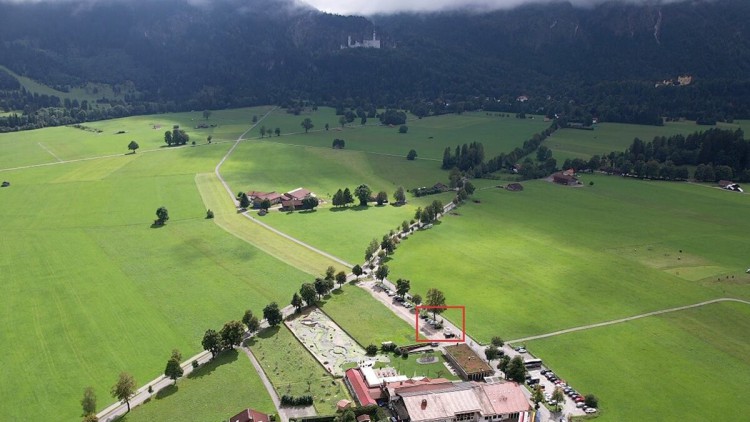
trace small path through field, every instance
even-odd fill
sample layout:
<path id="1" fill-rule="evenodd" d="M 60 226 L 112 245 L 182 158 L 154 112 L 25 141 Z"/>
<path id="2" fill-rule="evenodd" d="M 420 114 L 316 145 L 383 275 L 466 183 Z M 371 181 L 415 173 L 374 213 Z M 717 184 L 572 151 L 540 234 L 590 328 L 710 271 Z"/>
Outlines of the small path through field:
<path id="1" fill-rule="evenodd" d="M 50 149 L 40 142 L 38 142 L 38 145 L 47 152 L 55 158 L 58 162 L 62 162 L 63 160 L 53 152 Z"/>
<path id="2" fill-rule="evenodd" d="M 750 301 L 733 298 L 719 298 L 690 305 L 683 306 L 654 311 L 633 316 L 604 322 L 575 327 L 544 334 L 517 339 L 509 340 L 508 343 L 517 343 L 551 337 L 578 331 L 581 331 L 616 324 L 648 317 L 700 307 L 711 304 L 722 302 L 736 302 L 750 305 Z"/>

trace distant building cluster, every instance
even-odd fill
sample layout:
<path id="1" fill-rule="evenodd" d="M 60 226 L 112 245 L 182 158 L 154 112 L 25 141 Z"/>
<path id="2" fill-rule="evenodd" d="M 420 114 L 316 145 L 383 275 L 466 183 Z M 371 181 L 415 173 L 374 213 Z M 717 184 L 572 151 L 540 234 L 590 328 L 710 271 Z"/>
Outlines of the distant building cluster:
<path id="1" fill-rule="evenodd" d="M 377 39 L 375 32 L 373 30 L 372 39 L 366 39 L 361 42 L 355 41 L 353 43 L 351 35 L 348 38 L 347 45 L 342 45 L 340 49 L 351 48 L 372 48 L 381 49 L 381 40 Z"/>
<path id="2" fill-rule="evenodd" d="M 682 75 L 684 76 L 679 76 L 675 79 L 669 80 L 663 80 L 656 83 L 655 86 L 657 88 L 663 86 L 685 86 L 690 85 L 693 81 L 693 77 L 689 75 Z"/>

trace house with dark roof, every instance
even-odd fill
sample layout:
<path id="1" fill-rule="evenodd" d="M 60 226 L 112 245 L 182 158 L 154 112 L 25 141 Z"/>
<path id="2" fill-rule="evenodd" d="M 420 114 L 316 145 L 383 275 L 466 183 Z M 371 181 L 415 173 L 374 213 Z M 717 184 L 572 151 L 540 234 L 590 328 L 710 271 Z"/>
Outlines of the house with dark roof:
<path id="1" fill-rule="evenodd" d="M 565 174 L 562 172 L 558 172 L 553 174 L 552 178 L 554 183 L 560 184 L 568 186 L 575 185 L 579 183 L 577 178 L 569 174 Z"/>
<path id="2" fill-rule="evenodd" d="M 254 208 L 260 208 L 262 201 L 268 199 L 272 206 L 281 203 L 282 199 L 282 195 L 276 192 L 267 192 L 251 191 L 246 193 L 248 197 L 252 202 Z"/>
<path id="3" fill-rule="evenodd" d="M 311 196 L 314 196 L 311 191 L 308 190 L 301 187 L 297 188 L 284 194 L 284 199 L 289 200 L 297 200 L 301 201 Z"/>
<path id="4" fill-rule="evenodd" d="M 229 419 L 229 422 L 269 422 L 269 415 L 259 412 L 253 409 L 248 408 L 234 416 Z"/>

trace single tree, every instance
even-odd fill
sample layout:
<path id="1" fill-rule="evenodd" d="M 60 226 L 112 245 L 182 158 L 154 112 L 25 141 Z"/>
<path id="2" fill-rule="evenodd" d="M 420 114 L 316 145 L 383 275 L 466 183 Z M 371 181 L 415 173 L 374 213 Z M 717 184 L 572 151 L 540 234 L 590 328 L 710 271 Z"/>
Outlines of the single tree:
<path id="1" fill-rule="evenodd" d="M 417 294 L 413 295 L 412 296 L 412 301 L 415 305 L 419 305 L 422 303 L 422 299 L 421 295 Z"/>
<path id="2" fill-rule="evenodd" d="M 212 135 L 208 135 L 210 136 L 207 136 L 207 143 L 210 144 L 212 143 Z"/>
<path id="3" fill-rule="evenodd" d="M 201 342 L 203 349 L 210 352 L 213 358 L 222 350 L 222 346 L 221 337 L 218 332 L 212 329 L 208 329 L 205 333 Z"/>
<path id="4" fill-rule="evenodd" d="M 257 115 L 253 115 L 252 117 L 252 121 L 253 123 L 257 123 L 258 119 Z"/>
<path id="5" fill-rule="evenodd" d="M 360 124 L 363 126 L 365 125 L 367 121 L 367 117 L 366 116 L 362 116 L 360 120 Z"/>
<path id="6" fill-rule="evenodd" d="M 336 274 L 335 278 L 340 287 L 346 282 L 347 276 L 345 272 L 343 271 L 341 271 Z"/>
<path id="7" fill-rule="evenodd" d="M 396 245 L 393 239 L 388 235 L 384 235 L 383 239 L 380 245 L 381 250 L 387 255 L 392 255 L 395 251 Z"/>
<path id="8" fill-rule="evenodd" d="M 92 387 L 87 387 L 84 391 L 83 399 L 81 401 L 82 408 L 83 412 L 83 416 L 97 413 L 96 412 L 96 395 Z"/>
<path id="9" fill-rule="evenodd" d="M 301 310 L 301 309 L 304 304 L 303 300 L 300 295 L 296 292 L 295 292 L 290 303 L 295 309 L 298 314 Z"/>
<path id="10" fill-rule="evenodd" d="M 500 356 L 502 356 L 501 352 L 498 348 L 493 345 L 491 345 L 486 348 L 485 349 L 485 356 L 488 361 L 490 361 L 496 359 Z"/>
<path id="11" fill-rule="evenodd" d="M 366 249 L 365 254 L 365 260 L 370 261 L 371 259 L 375 254 L 378 250 L 380 245 L 376 239 L 373 239 L 370 243 Z"/>
<path id="12" fill-rule="evenodd" d="M 257 331 L 260 327 L 260 323 L 257 317 L 253 313 L 249 308 L 245 312 L 242 318 L 242 323 L 246 326 L 248 331 L 252 333 Z"/>
<path id="13" fill-rule="evenodd" d="M 277 127 L 277 128 L 274 129 L 274 133 L 275 133 L 277 137 L 279 137 L 281 133 L 281 129 Z"/>
<path id="14" fill-rule="evenodd" d="M 247 194 L 243 192 L 243 193 L 240 194 L 239 202 L 240 206 L 242 209 L 246 209 L 250 206 L 251 202 Z"/>
<path id="15" fill-rule="evenodd" d="M 166 223 L 166 222 L 169 218 L 168 211 L 163 205 L 162 207 L 160 207 L 156 210 L 157 222 L 162 225 Z"/>
<path id="16" fill-rule="evenodd" d="M 263 138 L 265 135 L 267 131 L 266 127 L 263 124 L 260 129 L 261 138 Z"/>
<path id="17" fill-rule="evenodd" d="M 444 206 L 440 200 L 434 200 L 429 207 L 431 208 L 432 213 L 435 217 L 436 218 L 441 214 L 442 214 L 444 210 Z"/>
<path id="18" fill-rule="evenodd" d="M 271 201 L 267 198 L 265 198 L 260 202 L 259 207 L 260 209 L 268 211 L 268 210 L 271 206 Z"/>
<path id="19" fill-rule="evenodd" d="M 376 201 L 377 205 L 381 206 L 388 201 L 387 193 L 384 191 L 380 191 L 376 196 Z"/>
<path id="20" fill-rule="evenodd" d="M 371 189 L 366 184 L 362 184 L 355 189 L 354 194 L 359 200 L 361 206 L 367 206 L 367 202 L 368 202 L 372 193 Z"/>
<path id="21" fill-rule="evenodd" d="M 347 122 L 347 118 L 345 116 L 341 116 L 339 119 L 339 124 L 340 124 L 342 128 L 344 128 Z"/>
<path id="22" fill-rule="evenodd" d="M 179 361 L 174 358 L 169 359 L 165 368 L 164 375 L 173 380 L 176 386 L 176 380 L 181 377 L 184 373 Z"/>
<path id="23" fill-rule="evenodd" d="M 177 349 L 176 348 L 172 350 L 172 352 L 170 358 L 173 359 L 178 360 L 176 361 L 181 362 L 182 358 L 182 356 L 181 352 Z"/>
<path id="24" fill-rule="evenodd" d="M 417 158 L 417 154 L 416 150 L 412 149 L 411 149 L 406 156 L 407 160 L 413 161 L 414 160 Z"/>
<path id="25" fill-rule="evenodd" d="M 229 349 L 233 347 L 241 344 L 243 336 L 245 332 L 245 326 L 242 322 L 238 321 L 232 321 L 225 323 L 219 333 L 221 337 L 222 344 L 225 349 Z"/>
<path id="26" fill-rule="evenodd" d="M 130 150 L 135 154 L 137 149 L 139 148 L 139 144 L 134 140 L 132 140 L 128 145 L 128 149 Z"/>
<path id="27" fill-rule="evenodd" d="M 317 299 L 317 292 L 314 285 L 311 283 L 303 283 L 300 289 L 300 295 L 305 302 L 309 306 L 315 304 Z"/>
<path id="28" fill-rule="evenodd" d="M 308 197 L 307 197 L 302 200 L 302 205 L 303 209 L 313 210 L 314 209 L 319 205 L 319 201 L 316 197 L 312 196 Z"/>
<path id="29" fill-rule="evenodd" d="M 351 192 L 348 187 L 344 189 L 343 193 L 344 205 L 346 205 L 350 204 L 354 202 L 354 198 Z"/>
<path id="30" fill-rule="evenodd" d="M 526 370 L 522 356 L 517 355 L 510 360 L 505 371 L 506 379 L 514 381 L 521 384 L 525 381 Z"/>
<path id="31" fill-rule="evenodd" d="M 401 125 L 399 128 L 399 133 L 402 134 L 406 134 L 408 131 L 408 126 L 404 125 Z"/>
<path id="32" fill-rule="evenodd" d="M 362 267 L 358 264 L 357 264 L 352 268 L 352 272 L 355 276 L 357 280 L 363 273 Z"/>
<path id="33" fill-rule="evenodd" d="M 130 405 L 129 400 L 136 394 L 136 383 L 132 375 L 126 372 L 121 372 L 119 375 L 118 380 L 111 390 L 111 396 L 126 403 L 128 413 L 130 410 Z"/>
<path id="34" fill-rule="evenodd" d="M 263 309 L 263 313 L 264 317 L 270 326 L 273 327 L 278 325 L 283 321 L 283 316 L 276 302 L 272 302 Z"/>
<path id="35" fill-rule="evenodd" d="M 491 340 L 491 344 L 497 347 L 502 347 L 504 344 L 504 342 L 502 338 L 498 336 L 494 336 Z"/>
<path id="36" fill-rule="evenodd" d="M 410 225 L 408 221 L 404 220 L 401 225 L 400 230 L 401 228 L 402 233 L 407 233 L 410 229 Z"/>
<path id="37" fill-rule="evenodd" d="M 377 353 L 378 349 L 376 345 L 372 344 L 370 344 L 365 348 L 367 356 L 375 356 Z"/>
<path id="38" fill-rule="evenodd" d="M 206 213 L 206 219 L 213 219 L 214 217 L 214 212 L 212 210 L 208 209 Z"/>
<path id="39" fill-rule="evenodd" d="M 380 280 L 381 282 L 387 277 L 389 273 L 389 269 L 387 265 L 380 265 L 376 271 L 375 275 L 376 279 Z"/>
<path id="40" fill-rule="evenodd" d="M 170 146 L 173 144 L 172 133 L 171 131 L 165 131 L 164 136 L 164 140 L 167 145 Z"/>
<path id="41" fill-rule="evenodd" d="M 503 355 L 500 359 L 500 360 L 496 368 L 505 373 L 507 370 L 511 360 L 509 356 L 507 355 Z"/>
<path id="42" fill-rule="evenodd" d="M 584 404 L 588 407 L 594 408 L 598 408 L 599 406 L 598 399 L 595 395 L 591 394 L 587 394 L 584 398 Z"/>
<path id="43" fill-rule="evenodd" d="M 326 270 L 325 275 L 325 280 L 333 280 L 335 276 L 335 269 L 333 266 L 329 266 Z"/>
<path id="44" fill-rule="evenodd" d="M 96 414 L 88 414 L 87 416 L 86 414 L 82 420 L 82 422 L 99 422 L 99 420 Z"/>
<path id="45" fill-rule="evenodd" d="M 306 118 L 302 121 L 301 126 L 305 129 L 305 133 L 309 133 L 307 132 L 314 127 L 314 126 L 310 118 Z"/>
<path id="46" fill-rule="evenodd" d="M 399 278 L 396 283 L 396 292 L 400 297 L 404 298 L 405 295 L 409 292 L 410 288 L 410 280 L 406 279 L 403 279 Z"/>
<path id="47" fill-rule="evenodd" d="M 202 113 L 205 120 L 208 120 L 212 113 L 208 110 L 204 110 L 203 113 Z"/>
<path id="48" fill-rule="evenodd" d="M 316 292 L 318 296 L 318 299 L 320 299 L 328 292 L 326 280 L 318 277 L 319 278 L 316 278 L 313 284 Z"/>
<path id="49" fill-rule="evenodd" d="M 536 410 L 540 409 L 540 403 L 544 401 L 544 395 L 540 385 L 536 385 L 533 391 L 532 396 L 532 401 Z"/>
<path id="50" fill-rule="evenodd" d="M 394 193 L 394 198 L 397 204 L 401 205 L 405 203 L 406 201 L 405 191 L 403 187 L 399 186 Z"/>
<path id="51" fill-rule="evenodd" d="M 326 131 L 328 131 L 330 127 L 328 123 L 326 123 L 325 126 L 324 125 Z"/>
<path id="52" fill-rule="evenodd" d="M 557 411 L 559 411 L 564 403 L 565 399 L 565 396 L 563 391 L 560 387 L 556 387 L 553 392 L 551 398 L 556 402 L 555 406 L 554 406 Z"/>
<path id="53" fill-rule="evenodd" d="M 431 288 L 427 291 L 426 300 L 426 305 L 430 306 L 439 307 L 444 307 L 446 303 L 446 300 L 443 292 L 435 288 Z M 433 319 L 436 319 L 437 314 L 442 314 L 445 310 L 445 308 L 432 308 L 433 315 Z"/>

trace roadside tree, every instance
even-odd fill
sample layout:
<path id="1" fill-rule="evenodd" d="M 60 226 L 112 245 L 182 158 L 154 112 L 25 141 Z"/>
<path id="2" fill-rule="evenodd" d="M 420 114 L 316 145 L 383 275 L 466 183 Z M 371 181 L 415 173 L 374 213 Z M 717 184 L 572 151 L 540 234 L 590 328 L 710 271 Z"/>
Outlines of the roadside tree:
<path id="1" fill-rule="evenodd" d="M 211 353 L 213 359 L 222 349 L 222 344 L 221 337 L 218 332 L 212 329 L 208 329 L 205 333 L 201 342 L 203 349 Z"/>
<path id="2" fill-rule="evenodd" d="M 264 317 L 270 326 L 274 327 L 278 325 L 283 321 L 283 317 L 281 312 L 276 302 L 272 302 L 263 309 L 263 313 Z"/>
<path id="3" fill-rule="evenodd" d="M 295 292 L 290 303 L 295 309 L 295 312 L 299 313 L 304 303 L 303 300 L 300 295 L 296 292 Z"/>
<path id="4" fill-rule="evenodd" d="M 417 294 L 413 295 L 412 296 L 412 301 L 415 305 L 419 305 L 422 303 L 422 299 L 421 295 Z"/>
<path id="5" fill-rule="evenodd" d="M 256 331 L 260 328 L 260 324 L 258 318 L 254 316 L 252 311 L 249 309 L 245 311 L 245 312 L 242 318 L 242 323 L 246 326 L 248 331 L 252 333 Z"/>
<path id="6" fill-rule="evenodd" d="M 137 149 L 139 148 L 139 144 L 134 140 L 128 144 L 128 149 L 130 150 L 135 154 Z"/>
<path id="7" fill-rule="evenodd" d="M 308 131 L 314 127 L 314 126 L 310 118 L 306 118 L 302 121 L 301 125 L 304 129 L 306 134 Z"/>
<path id="8" fill-rule="evenodd" d="M 243 336 L 245 332 L 245 327 L 243 323 L 239 321 L 232 321 L 225 323 L 219 333 L 220 334 L 223 348 L 228 349 L 241 344 Z"/>
<path id="9" fill-rule="evenodd" d="M 525 380 L 526 370 L 522 356 L 514 356 L 507 365 L 505 372 L 507 379 L 514 381 L 522 385 Z"/>
<path id="10" fill-rule="evenodd" d="M 396 283 L 396 291 L 399 296 L 403 298 L 404 298 L 407 293 L 409 292 L 410 288 L 410 280 L 406 279 L 403 279 L 399 278 Z"/>
<path id="11" fill-rule="evenodd" d="M 598 399 L 595 395 L 591 394 L 587 394 L 584 398 L 584 402 L 587 407 L 598 408 L 599 406 Z"/>
<path id="12" fill-rule="evenodd" d="M 377 205 L 381 206 L 388 201 L 388 197 L 386 192 L 384 191 L 380 191 L 376 196 L 376 201 Z"/>
<path id="13" fill-rule="evenodd" d="M 387 265 L 383 265 L 379 266 L 375 274 L 376 279 L 380 280 L 381 282 L 387 277 L 389 273 L 389 269 Z"/>
<path id="14" fill-rule="evenodd" d="M 164 375 L 173 380 L 175 385 L 177 379 L 183 376 L 184 372 L 180 364 L 179 360 L 170 357 L 165 368 Z"/>
<path id="15" fill-rule="evenodd" d="M 130 410 L 130 399 L 136 394 L 136 383 L 132 375 L 126 372 L 121 372 L 116 383 L 111 390 L 111 396 L 126 403 L 128 413 Z"/>
<path id="16" fill-rule="evenodd" d="M 362 267 L 358 264 L 357 264 L 352 268 L 352 272 L 355 276 L 357 280 L 363 273 Z"/>
<path id="17" fill-rule="evenodd" d="M 504 344 L 504 342 L 502 338 L 498 336 L 493 336 L 490 343 L 496 347 L 502 347 Z"/>
<path id="18" fill-rule="evenodd" d="M 81 404 L 83 412 L 83 416 L 97 413 L 96 412 L 96 395 L 92 387 L 87 387 L 84 391 L 83 399 L 81 400 Z"/>
<path id="19" fill-rule="evenodd" d="M 540 386 L 538 384 L 534 389 L 532 395 L 532 401 L 536 410 L 540 409 L 540 405 L 544 400 L 544 395 L 542 390 Z"/>
<path id="20" fill-rule="evenodd" d="M 239 199 L 239 204 L 242 209 L 247 209 L 250 205 L 251 203 L 249 198 L 246 193 L 242 192 Z"/>
<path id="21" fill-rule="evenodd" d="M 446 300 L 443 292 L 439 290 L 434 288 L 430 288 L 427 292 L 426 299 L 426 305 L 431 306 L 441 307 L 446 305 Z M 445 308 L 433 308 L 431 310 L 433 314 L 433 319 L 436 319 L 437 315 L 443 313 L 445 310 Z"/>
<path id="22" fill-rule="evenodd" d="M 565 396 L 562 389 L 560 387 L 556 387 L 553 392 L 551 398 L 556 402 L 555 406 L 554 406 L 557 411 L 559 411 L 564 403 L 565 399 Z"/>
<path id="23" fill-rule="evenodd" d="M 345 272 L 343 271 L 341 271 L 336 274 L 335 278 L 340 287 L 346 282 L 347 276 Z"/>
<path id="24" fill-rule="evenodd" d="M 305 301 L 306 305 L 309 306 L 315 304 L 317 300 L 317 292 L 314 285 L 311 283 L 303 283 L 300 289 L 300 294 L 301 298 Z"/>

